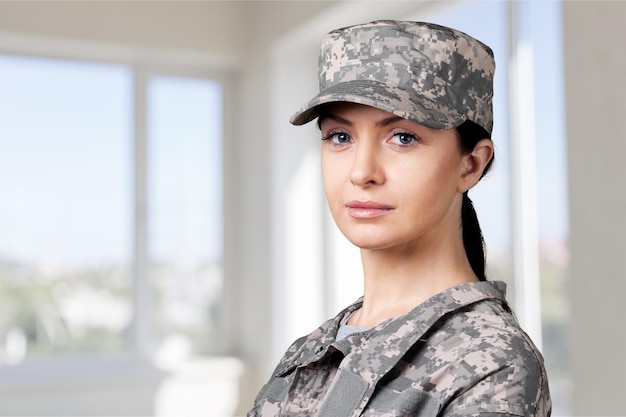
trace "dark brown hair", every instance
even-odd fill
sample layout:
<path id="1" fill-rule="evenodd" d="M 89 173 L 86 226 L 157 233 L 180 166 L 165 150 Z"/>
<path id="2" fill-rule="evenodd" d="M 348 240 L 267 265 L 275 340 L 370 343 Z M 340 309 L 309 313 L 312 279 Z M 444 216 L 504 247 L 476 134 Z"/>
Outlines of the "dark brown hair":
<path id="1" fill-rule="evenodd" d="M 466 254 L 473 271 L 482 282 L 487 280 L 485 272 L 486 268 L 485 245 L 484 240 L 476 212 L 467 192 L 464 192 L 463 198 L 461 214 L 463 241 Z M 467 154 L 472 152 L 479 141 L 486 138 L 491 138 L 486 130 L 473 122 L 467 121 L 457 128 L 460 146 L 463 153 Z M 492 157 L 485 167 L 481 177 L 487 174 L 493 164 L 494 158 Z"/>

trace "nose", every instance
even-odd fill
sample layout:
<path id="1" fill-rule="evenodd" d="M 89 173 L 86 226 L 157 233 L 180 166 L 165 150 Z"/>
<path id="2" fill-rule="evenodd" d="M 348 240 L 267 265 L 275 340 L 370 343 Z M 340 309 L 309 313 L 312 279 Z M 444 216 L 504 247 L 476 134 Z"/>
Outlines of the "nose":
<path id="1" fill-rule="evenodd" d="M 362 187 L 365 187 L 384 183 L 384 175 L 381 164 L 380 153 L 375 144 L 369 141 L 361 141 L 354 151 L 352 165 L 350 173 L 350 179 L 352 184 Z"/>

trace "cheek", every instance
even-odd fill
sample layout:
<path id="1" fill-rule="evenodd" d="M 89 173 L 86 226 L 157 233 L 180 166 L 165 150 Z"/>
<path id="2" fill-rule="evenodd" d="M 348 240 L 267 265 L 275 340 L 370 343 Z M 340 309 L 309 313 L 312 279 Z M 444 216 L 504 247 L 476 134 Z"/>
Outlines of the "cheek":
<path id="1" fill-rule="evenodd" d="M 340 177 L 340 171 L 336 164 L 331 164 L 326 158 L 322 158 L 322 177 L 324 189 L 328 202 L 332 207 L 335 202 L 339 197 L 339 185 L 341 184 Z"/>
<path id="2" fill-rule="evenodd" d="M 458 162 L 452 158 L 434 158 L 424 161 L 423 159 L 420 164 L 410 163 L 405 166 L 397 166 L 394 183 L 398 184 L 403 196 L 410 201 L 413 201 L 423 209 L 448 199 L 457 192 L 459 166 Z"/>

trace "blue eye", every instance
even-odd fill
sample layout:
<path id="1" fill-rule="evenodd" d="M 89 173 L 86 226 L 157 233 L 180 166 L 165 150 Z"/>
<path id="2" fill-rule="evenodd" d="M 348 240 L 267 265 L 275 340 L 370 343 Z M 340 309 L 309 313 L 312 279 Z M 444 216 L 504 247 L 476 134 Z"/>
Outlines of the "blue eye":
<path id="1" fill-rule="evenodd" d="M 401 132 L 393 135 L 392 142 L 399 145 L 409 145 L 417 141 L 417 139 L 415 135 L 407 133 Z"/>
<path id="2" fill-rule="evenodd" d="M 351 138 L 347 133 L 343 132 L 333 132 L 322 138 L 322 140 L 329 140 L 336 144 L 340 144 L 349 143 L 351 140 Z"/>

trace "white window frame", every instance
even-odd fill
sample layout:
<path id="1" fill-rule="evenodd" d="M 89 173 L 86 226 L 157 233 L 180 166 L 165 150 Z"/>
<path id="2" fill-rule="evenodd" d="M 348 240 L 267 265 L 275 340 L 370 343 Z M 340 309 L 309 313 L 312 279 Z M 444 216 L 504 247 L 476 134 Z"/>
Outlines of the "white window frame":
<path id="1" fill-rule="evenodd" d="M 219 83 L 223 93 L 223 160 L 227 151 L 225 138 L 229 131 L 227 123 L 233 87 L 231 78 L 228 74 L 235 68 L 236 62 L 218 59 L 204 54 L 119 45 L 89 41 L 61 39 L 46 37 L 18 35 L 0 32 L 0 54 L 92 62 L 123 65 L 128 67 L 134 76 L 134 118 L 132 184 L 133 188 L 132 209 L 134 223 L 132 252 L 133 270 L 132 299 L 135 313 L 133 319 L 129 350 L 121 355 L 109 354 L 86 355 L 79 361 L 85 365 L 97 370 L 116 369 L 123 372 L 127 365 L 112 366 L 110 361 L 122 363 L 152 361 L 155 347 L 152 335 L 151 311 L 148 244 L 149 240 L 148 221 L 149 209 L 147 199 L 148 195 L 147 100 L 148 84 L 151 78 L 159 76 L 210 79 Z M 0 371 L 0 388 L 23 369 L 27 375 L 34 368 L 50 368 L 52 381 L 58 369 L 56 356 L 51 356 L 37 365 L 29 363 L 28 359 L 22 364 L 13 367 L 10 372 Z M 214 348 L 215 354 L 226 352 L 228 339 L 216 341 Z M 218 323 L 220 327 L 227 328 L 226 323 Z M 226 169 L 223 164 L 222 179 Z M 222 206 L 226 201 L 222 197 Z"/>

